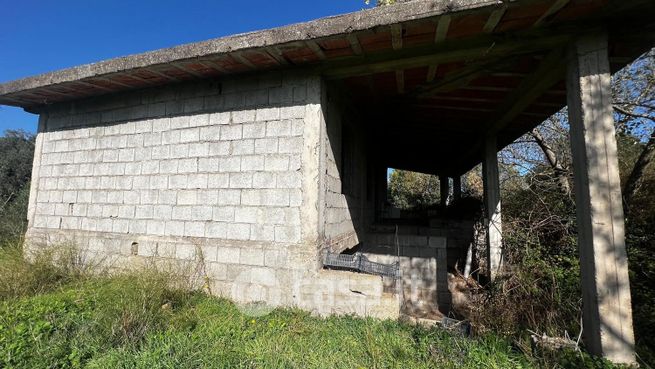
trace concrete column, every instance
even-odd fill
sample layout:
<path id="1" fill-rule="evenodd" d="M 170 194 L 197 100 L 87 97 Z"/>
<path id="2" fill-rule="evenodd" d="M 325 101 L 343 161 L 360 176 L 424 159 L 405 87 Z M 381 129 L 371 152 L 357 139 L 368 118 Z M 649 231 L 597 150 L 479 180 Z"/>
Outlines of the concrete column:
<path id="1" fill-rule="evenodd" d="M 485 138 L 485 157 L 483 163 L 483 173 L 484 197 L 486 214 L 487 252 L 487 268 L 489 272 L 489 277 L 493 280 L 500 270 L 502 262 L 502 229 L 501 206 L 500 188 L 497 155 L 497 144 L 495 135 L 491 135 Z"/>
<path id="2" fill-rule="evenodd" d="M 447 202 L 449 194 L 449 179 L 448 177 L 444 175 L 440 175 L 439 177 L 440 189 L 440 205 L 444 208 L 447 204 Z"/>
<path id="3" fill-rule="evenodd" d="M 461 189 L 462 191 L 461 182 L 461 176 L 455 176 L 457 177 L 453 177 L 453 201 L 457 201 L 462 198 L 461 197 Z"/>
<path id="4" fill-rule="evenodd" d="M 593 354 L 603 356 L 617 363 L 635 363 L 634 341 L 627 259 L 624 236 L 624 221 L 611 97 L 610 76 L 606 34 L 600 33 L 580 37 L 570 49 L 567 79 L 567 88 L 572 156 L 573 160 L 582 284 L 584 337 L 587 349 Z"/>

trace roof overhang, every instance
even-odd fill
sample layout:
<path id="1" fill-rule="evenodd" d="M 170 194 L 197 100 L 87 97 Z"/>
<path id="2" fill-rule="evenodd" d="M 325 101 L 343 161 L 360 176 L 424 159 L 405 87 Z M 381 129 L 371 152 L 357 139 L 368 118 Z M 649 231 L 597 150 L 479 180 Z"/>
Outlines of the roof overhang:
<path id="1" fill-rule="evenodd" d="M 384 150 L 396 166 L 429 172 L 461 173 L 481 159 L 481 137 L 490 132 L 497 134 L 501 145 L 507 144 L 564 106 L 567 100 L 564 83 L 566 50 L 572 39 L 584 32 L 608 31 L 612 70 L 618 70 L 655 45 L 655 1 L 649 0 L 416 0 L 268 30 L 236 35 L 108 60 L 0 84 L 0 104 L 19 106 L 36 113 L 46 105 L 126 91 L 196 80 L 210 79 L 263 71 L 293 69 L 321 75 L 342 87 L 377 128 L 378 139 L 394 138 L 401 141 L 397 152 L 386 146 Z M 454 151 L 458 153 L 458 160 L 444 161 L 436 168 L 434 158 Z M 403 160 L 402 150 L 410 149 L 414 154 Z M 472 144 L 462 147 L 464 137 Z M 435 134 L 441 143 L 435 147 Z"/>

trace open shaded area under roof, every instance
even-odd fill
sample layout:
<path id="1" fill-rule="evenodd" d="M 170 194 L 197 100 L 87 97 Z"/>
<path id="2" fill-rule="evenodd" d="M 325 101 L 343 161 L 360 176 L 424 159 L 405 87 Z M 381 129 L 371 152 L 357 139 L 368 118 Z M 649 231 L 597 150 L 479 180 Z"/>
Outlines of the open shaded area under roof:
<path id="1" fill-rule="evenodd" d="M 285 27 L 216 39 L 82 66 L 28 78 L 0 85 L 0 103 L 22 107 L 37 113 L 39 106 L 166 84 L 277 69 L 305 70 L 309 73 L 318 73 L 350 94 L 376 142 L 389 142 L 379 154 L 390 166 L 426 172 L 459 175 L 482 160 L 482 137 L 489 132 L 496 133 L 501 148 L 566 105 L 565 75 L 567 46 L 574 36 L 606 28 L 609 34 L 611 67 L 615 72 L 652 46 L 655 40 L 655 3 L 651 1 L 569 0 L 547 1 L 423 1 L 419 0 Z M 454 154 L 451 160 L 433 160 Z"/>

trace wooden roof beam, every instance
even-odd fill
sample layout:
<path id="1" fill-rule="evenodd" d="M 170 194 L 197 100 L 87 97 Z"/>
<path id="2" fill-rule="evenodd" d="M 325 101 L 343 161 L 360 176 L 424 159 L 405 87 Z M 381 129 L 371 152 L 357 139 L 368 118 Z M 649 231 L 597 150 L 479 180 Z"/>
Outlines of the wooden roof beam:
<path id="1" fill-rule="evenodd" d="M 171 63 L 171 65 L 175 68 L 191 75 L 197 78 L 205 78 L 206 76 L 191 69 L 185 66 L 178 63 Z"/>
<path id="2" fill-rule="evenodd" d="M 445 41 L 451 21 L 451 15 L 444 15 L 439 18 L 436 29 L 434 39 L 434 43 L 439 43 Z"/>
<path id="3" fill-rule="evenodd" d="M 177 82 L 181 80 L 177 78 L 163 73 L 156 70 L 152 68 L 144 68 L 145 71 L 155 74 L 170 81 Z M 130 75 L 132 78 L 144 80 L 143 78 L 136 76 Z"/>
<path id="4" fill-rule="evenodd" d="M 274 46 L 269 46 L 271 47 L 266 47 L 264 50 L 267 54 L 277 61 L 280 65 L 288 65 L 289 61 L 284 57 L 282 53 L 278 48 Z"/>
<path id="5" fill-rule="evenodd" d="M 551 6 L 534 24 L 533 26 L 536 27 L 548 22 L 549 20 L 565 6 L 571 1 L 569 0 L 556 0 Z"/>
<path id="6" fill-rule="evenodd" d="M 347 39 L 350 44 L 352 50 L 355 55 L 363 55 L 363 51 L 360 43 L 359 40 L 355 34 L 351 33 L 347 35 Z"/>
<path id="7" fill-rule="evenodd" d="M 114 90 L 110 88 L 102 86 L 97 85 L 84 80 L 80 80 L 75 82 L 77 84 L 79 84 L 93 88 L 101 90 L 108 92 L 114 92 Z M 56 93 L 59 95 L 64 95 L 66 94 Z"/>
<path id="8" fill-rule="evenodd" d="M 541 62 L 535 71 L 523 80 L 518 88 L 508 96 L 506 100 L 498 110 L 498 117 L 489 129 L 489 134 L 496 134 L 539 98 L 543 94 L 561 80 L 566 68 L 565 63 L 562 63 L 565 54 L 563 49 L 555 49 L 548 54 Z"/>
<path id="9" fill-rule="evenodd" d="M 242 54 L 238 52 L 236 53 L 231 54 L 232 57 L 240 63 L 244 65 L 250 69 L 256 69 L 255 65 L 244 57 Z"/>
<path id="10" fill-rule="evenodd" d="M 390 27 L 392 39 L 392 47 L 394 50 L 398 50 L 402 48 L 403 46 L 403 29 L 402 24 L 394 24 L 390 26 Z"/>
<path id="11" fill-rule="evenodd" d="M 500 22 L 506 11 L 507 7 L 503 4 L 492 12 L 486 22 L 483 28 L 483 33 L 492 33 Z"/>
<path id="12" fill-rule="evenodd" d="M 324 52 L 318 43 L 313 40 L 309 40 L 305 41 L 305 43 L 317 56 L 320 60 L 326 60 L 326 56 Z"/>

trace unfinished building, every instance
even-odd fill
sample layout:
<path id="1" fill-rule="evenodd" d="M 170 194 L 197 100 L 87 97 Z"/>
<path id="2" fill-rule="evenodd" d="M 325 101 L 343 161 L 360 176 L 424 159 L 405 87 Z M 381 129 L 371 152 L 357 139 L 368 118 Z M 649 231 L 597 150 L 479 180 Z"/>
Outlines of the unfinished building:
<path id="1" fill-rule="evenodd" d="M 621 362 L 634 362 L 630 299 L 609 81 L 609 76 L 655 44 L 654 2 L 634 0 L 522 0 L 507 2 L 492 0 L 419 0 L 279 28 L 232 36 L 109 60 L 0 84 L 0 103 L 20 107 L 40 115 L 30 196 L 28 240 L 32 248 L 67 241 L 122 268 L 145 258 L 202 260 L 213 292 L 244 302 L 261 301 L 277 306 L 296 306 L 322 314 L 345 313 L 385 317 L 446 315 L 450 307 L 447 270 L 463 263 L 474 236 L 472 215 L 448 210 L 458 203 L 461 175 L 482 162 L 485 188 L 486 268 L 491 277 L 501 269 L 502 237 L 497 151 L 569 103 L 585 309 L 585 339 L 591 352 Z M 389 209 L 386 200 L 387 171 L 389 167 L 435 174 L 442 178 L 442 194 L 452 193 L 453 204 L 418 218 L 403 219 Z M 323 268 L 324 255 L 348 255 L 356 246 L 368 261 L 400 266 L 396 275 L 386 276 Z"/>

